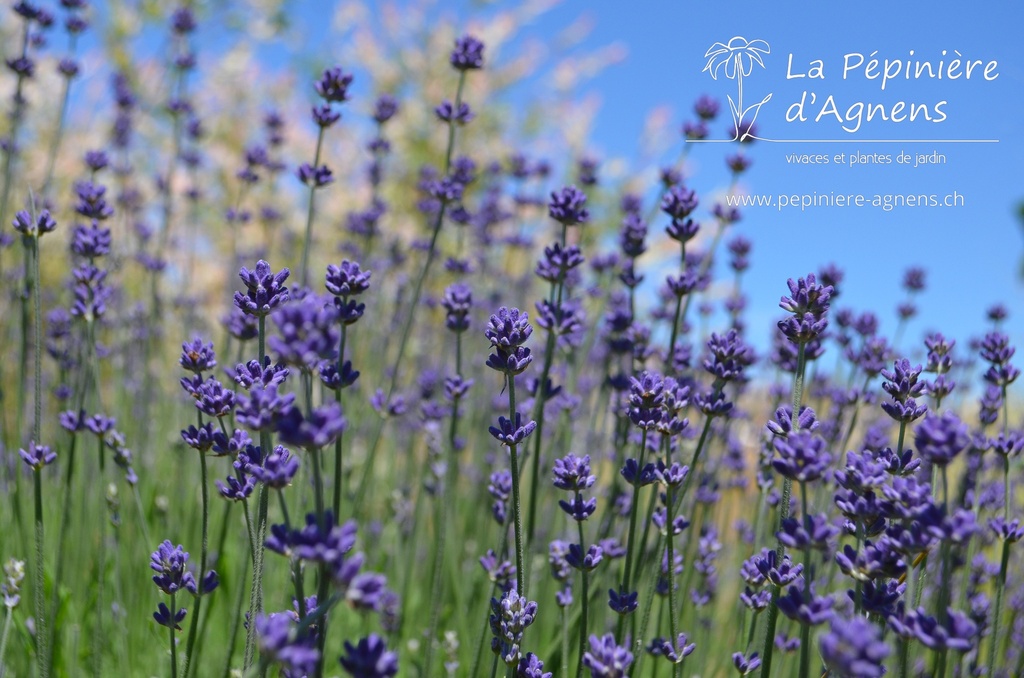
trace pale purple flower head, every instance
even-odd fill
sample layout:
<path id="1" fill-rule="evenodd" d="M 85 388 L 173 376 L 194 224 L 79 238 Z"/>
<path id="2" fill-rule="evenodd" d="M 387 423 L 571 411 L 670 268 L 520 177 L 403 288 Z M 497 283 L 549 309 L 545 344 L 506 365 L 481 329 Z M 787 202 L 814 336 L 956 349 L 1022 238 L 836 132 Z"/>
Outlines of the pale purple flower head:
<path id="1" fill-rule="evenodd" d="M 879 678 L 886 673 L 884 661 L 890 653 L 890 647 L 882 640 L 878 627 L 863 617 L 854 617 L 848 620 L 837 616 L 833 618 L 829 631 L 823 634 L 818 641 L 823 663 L 837 676 L 862 676 L 866 678 Z"/>
<path id="2" fill-rule="evenodd" d="M 633 654 L 628 650 L 628 643 L 624 646 L 618 646 L 612 633 L 608 633 L 601 637 L 592 634 L 589 639 L 589 650 L 584 654 L 583 665 L 590 670 L 591 678 L 625 678 L 628 674 L 628 669 L 632 665 L 634 658 Z"/>

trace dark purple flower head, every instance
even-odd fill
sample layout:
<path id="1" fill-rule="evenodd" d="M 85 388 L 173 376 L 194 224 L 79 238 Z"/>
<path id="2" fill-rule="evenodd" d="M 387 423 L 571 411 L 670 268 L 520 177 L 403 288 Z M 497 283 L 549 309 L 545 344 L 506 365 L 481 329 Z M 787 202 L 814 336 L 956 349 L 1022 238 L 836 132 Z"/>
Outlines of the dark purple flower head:
<path id="1" fill-rule="evenodd" d="M 923 459 L 940 466 L 944 466 L 948 464 L 961 452 L 965 449 L 970 442 L 967 427 L 951 412 L 947 411 L 941 417 L 933 414 L 926 417 L 922 423 L 915 429 L 915 444 L 919 453 Z"/>
<path id="2" fill-rule="evenodd" d="M 332 568 L 340 568 L 344 563 L 346 554 L 350 552 L 355 544 L 357 529 L 355 521 L 350 520 L 340 526 L 335 523 L 333 512 L 327 510 L 321 523 L 314 514 L 307 514 L 304 526 L 289 530 L 283 525 L 274 525 L 266 544 L 267 548 L 284 555 L 291 555 L 300 559 L 312 562 L 323 563 Z M 351 558 L 358 559 L 358 555 Z"/>
<path id="3" fill-rule="evenodd" d="M 633 654 L 628 650 L 629 642 L 624 646 L 619 646 L 612 634 L 608 633 L 601 637 L 592 634 L 589 639 L 589 650 L 583 655 L 583 665 L 590 670 L 591 678 L 625 678 L 628 674 L 628 669 L 632 665 L 634 658 Z"/>
<path id="4" fill-rule="evenodd" d="M 672 218 L 673 222 L 683 222 L 697 207 L 699 202 L 695 192 L 680 185 L 676 185 L 669 188 L 662 199 L 660 206 L 662 211 Z"/>
<path id="5" fill-rule="evenodd" d="M 703 121 L 686 121 L 682 127 L 682 134 L 686 140 L 703 140 L 709 135 L 710 131 L 707 126 Z"/>
<path id="6" fill-rule="evenodd" d="M 751 166 L 753 161 L 746 155 L 742 152 L 737 153 L 726 157 L 726 164 L 733 173 L 738 175 L 746 171 Z"/>
<path id="7" fill-rule="evenodd" d="M 829 620 L 833 615 L 833 600 L 831 596 L 820 597 L 813 594 L 813 587 L 808 591 L 806 585 L 794 585 L 786 588 L 786 592 L 777 599 L 776 603 L 780 611 L 789 618 L 802 624 L 814 626 L 822 624 Z"/>
<path id="8" fill-rule="evenodd" d="M 307 449 L 313 451 L 323 447 L 334 441 L 347 427 L 347 422 L 337 401 L 312 410 L 307 418 L 297 407 L 293 406 L 277 419 L 277 432 L 284 443 Z"/>
<path id="9" fill-rule="evenodd" d="M 890 546 L 884 539 L 874 544 L 871 540 L 865 540 L 862 549 L 858 551 L 848 544 L 841 551 L 836 553 L 835 560 L 843 573 L 857 580 L 864 582 L 886 577 L 893 578 L 899 578 L 906 570 L 906 563 L 901 554 Z"/>
<path id="10" fill-rule="evenodd" d="M 328 128 L 332 126 L 341 119 L 341 113 L 333 108 L 330 103 L 325 103 L 314 106 L 311 110 L 311 115 L 315 124 L 321 128 Z M 303 183 L 307 183 L 304 179 Z"/>
<path id="11" fill-rule="evenodd" d="M 697 644 L 688 642 L 688 636 L 684 633 L 680 633 L 677 637 L 674 645 L 669 638 L 655 638 L 648 647 L 648 652 L 653 656 L 662 656 L 672 664 L 676 664 L 681 662 L 695 650 Z"/>
<path id="12" fill-rule="evenodd" d="M 925 269 L 918 267 L 910 267 L 905 271 L 903 279 L 903 286 L 905 290 L 911 293 L 922 291 L 925 287 Z"/>
<path id="13" fill-rule="evenodd" d="M 783 405 L 776 410 L 776 418 L 768 422 L 767 429 L 776 436 L 788 436 L 794 429 L 792 418 L 792 405 Z M 805 405 L 801 405 L 796 424 L 798 430 L 814 431 L 820 427 L 813 409 Z"/>
<path id="14" fill-rule="evenodd" d="M 212 370 L 217 364 L 212 342 L 208 343 L 204 343 L 200 337 L 195 337 L 189 342 L 182 343 L 182 353 L 179 363 L 185 370 L 198 374 L 202 372 Z"/>
<path id="15" fill-rule="evenodd" d="M 332 360 L 336 357 L 339 332 L 338 328 L 339 312 L 333 304 L 324 304 L 322 300 L 313 295 L 308 295 L 300 300 L 281 305 L 271 314 L 279 334 L 270 336 L 267 346 L 276 354 L 280 362 L 310 372 L 317 368 L 322 360 Z"/>
<path id="16" fill-rule="evenodd" d="M 657 464 L 655 473 L 659 481 L 666 486 L 676 488 L 682 485 L 689 474 L 689 467 L 675 462 L 666 467 L 663 461 L 659 460 Z"/>
<path id="17" fill-rule="evenodd" d="M 475 117 L 468 103 L 464 102 L 459 102 L 458 109 L 450 100 L 444 99 L 442 103 L 435 108 L 435 114 L 440 121 L 445 122 L 463 125 L 471 121 Z"/>
<path id="18" fill-rule="evenodd" d="M 27 450 L 23 448 L 19 450 L 19 455 L 28 466 L 35 471 L 40 471 L 46 466 L 54 462 L 57 456 L 49 446 L 41 445 L 37 445 L 35 441 L 30 441 Z"/>
<path id="19" fill-rule="evenodd" d="M 707 349 L 711 355 L 703 361 L 704 369 L 717 379 L 725 382 L 742 380 L 745 368 L 754 362 L 754 352 L 742 339 L 741 335 L 734 329 L 730 329 L 727 333 L 720 335 L 713 333 L 707 343 Z"/>
<path id="20" fill-rule="evenodd" d="M 629 483 L 638 487 L 642 487 L 653 483 L 658 480 L 656 464 L 650 463 L 645 464 L 642 469 L 635 458 L 627 458 L 620 472 L 623 478 Z"/>
<path id="21" fill-rule="evenodd" d="M 251 459 L 242 465 L 244 472 L 271 488 L 281 489 L 290 485 L 299 468 L 299 459 L 283 446 L 276 446 L 274 451 L 254 464 Z M 252 459 L 258 459 L 260 455 L 252 455 Z"/>
<path id="22" fill-rule="evenodd" d="M 500 599 L 492 598 L 491 603 L 490 627 L 493 635 L 492 650 L 507 667 L 514 667 L 518 665 L 521 655 L 520 645 L 526 628 L 533 623 L 537 613 L 537 604 L 518 595 L 516 589 L 510 589 Z"/>
<path id="23" fill-rule="evenodd" d="M 336 66 L 324 70 L 319 80 L 316 81 L 315 88 L 321 98 L 328 102 L 343 102 L 349 99 L 348 90 L 354 77 L 350 74 L 343 72 L 341 68 Z"/>
<path id="24" fill-rule="evenodd" d="M 618 614 L 623 615 L 629 614 L 635 611 L 638 606 L 638 592 L 617 591 L 613 589 L 609 589 L 609 607 Z"/>
<path id="25" fill-rule="evenodd" d="M 235 408 L 235 393 L 224 388 L 220 381 L 211 377 L 197 386 L 193 394 L 195 405 L 200 411 L 209 416 L 219 418 L 227 415 Z"/>
<path id="26" fill-rule="evenodd" d="M 570 272 L 578 267 L 583 263 L 584 259 L 578 246 L 571 246 L 564 248 L 557 242 L 549 247 L 545 247 L 544 256 L 538 264 L 535 271 L 536 275 L 545 281 L 555 283 L 565 280 Z"/>
<path id="27" fill-rule="evenodd" d="M 775 534 L 780 542 L 792 549 L 801 550 L 808 546 L 819 551 L 829 551 L 831 541 L 838 535 L 839 531 L 830 521 L 825 514 L 809 516 L 806 520 L 800 519 L 788 518 L 782 521 L 781 530 Z"/>
<path id="28" fill-rule="evenodd" d="M 566 560 L 569 565 L 575 569 L 588 572 L 594 570 L 603 559 L 603 549 L 598 545 L 591 545 L 585 554 L 578 544 L 570 544 Z"/>
<path id="29" fill-rule="evenodd" d="M 450 56 L 450 62 L 453 68 L 460 71 L 479 69 L 483 67 L 483 56 L 484 46 L 483 42 L 472 36 L 467 34 L 457 39 L 453 50 Z"/>
<path id="30" fill-rule="evenodd" d="M 231 475 L 226 478 L 226 483 L 216 479 L 215 484 L 221 496 L 227 500 L 232 501 L 242 501 L 248 499 L 251 495 L 256 486 L 256 480 L 251 476 L 247 476 L 240 481 L 235 475 Z"/>
<path id="31" fill-rule="evenodd" d="M 568 491 L 580 491 L 588 489 L 593 486 L 596 481 L 596 476 L 591 475 L 590 456 L 578 457 L 572 453 L 554 461 L 554 484 L 556 488 Z"/>
<path id="32" fill-rule="evenodd" d="M 449 330 L 457 333 L 465 331 L 469 328 L 469 313 L 472 307 L 472 291 L 465 283 L 457 282 L 446 288 L 441 303 L 447 312 L 446 317 L 446 326 Z"/>
<path id="33" fill-rule="evenodd" d="M 779 306 L 794 316 L 779 322 L 779 329 L 794 343 L 807 343 L 822 333 L 827 327 L 826 315 L 829 308 L 829 303 L 833 290 L 832 286 L 820 285 L 813 274 L 808 274 L 806 278 L 801 278 L 795 281 L 791 279 L 787 281 L 791 296 L 782 297 Z"/>
<path id="34" fill-rule="evenodd" d="M 745 606 L 756 614 L 768 608 L 772 601 L 772 594 L 771 589 L 766 588 L 758 591 L 752 591 L 749 587 L 745 587 L 743 592 L 739 596 L 740 600 Z M 762 577 L 761 581 L 762 585 L 764 581 Z"/>
<path id="35" fill-rule="evenodd" d="M 57 225 L 56 221 L 52 218 L 50 212 L 44 209 L 38 215 L 34 220 L 27 211 L 19 211 L 15 216 L 13 223 L 14 229 L 20 233 L 26 238 L 38 238 L 55 230 Z"/>
<path id="36" fill-rule="evenodd" d="M 1022 527 L 1019 520 L 1015 519 L 1008 522 L 1001 517 L 988 520 L 988 526 L 994 532 L 997 538 L 1005 542 L 1013 543 L 1019 541 L 1024 535 L 1024 527 Z"/>
<path id="37" fill-rule="evenodd" d="M 72 227 L 72 234 L 71 249 L 74 254 L 91 260 L 109 254 L 112 242 L 110 229 L 100 227 L 94 220 L 90 225 L 77 224 Z"/>
<path id="38" fill-rule="evenodd" d="M 847 453 L 847 462 L 845 467 L 835 473 L 835 480 L 838 485 L 859 494 L 863 494 L 870 490 L 876 490 L 884 485 L 889 479 L 888 468 L 886 461 L 869 453 L 859 453 L 851 451 Z"/>
<path id="39" fill-rule="evenodd" d="M 597 185 L 598 181 L 597 175 L 598 163 L 596 159 L 589 157 L 582 157 L 577 161 L 578 180 L 580 184 L 588 187 Z"/>
<path id="40" fill-rule="evenodd" d="M 77 213 L 87 218 L 100 221 L 104 220 L 113 215 L 113 208 L 105 201 L 106 188 L 101 185 L 96 185 L 89 181 L 82 181 L 74 185 L 78 200 L 75 209 Z"/>
<path id="41" fill-rule="evenodd" d="M 801 430 L 784 437 L 776 437 L 772 443 L 779 456 L 772 460 L 772 465 L 778 473 L 793 480 L 801 482 L 813 481 L 821 477 L 832 461 L 832 455 L 825 450 L 826 443 L 824 439 L 808 431 Z"/>
<path id="42" fill-rule="evenodd" d="M 375 634 L 371 634 L 361 639 L 354 645 L 348 641 L 344 642 L 345 652 L 340 659 L 341 667 L 354 678 L 388 678 L 397 675 L 399 669 L 398 654 L 387 649 L 386 641 Z"/>
<path id="43" fill-rule="evenodd" d="M 284 383 L 290 373 L 288 368 L 280 364 L 272 364 L 269 356 L 265 356 L 264 363 L 262 367 L 256 359 L 244 364 L 237 364 L 233 370 L 225 370 L 234 381 L 245 389 L 250 390 L 254 387 L 266 388 L 270 386 L 278 386 Z"/>
<path id="44" fill-rule="evenodd" d="M 990 366 L 983 377 L 990 384 L 1004 388 L 1016 380 L 1021 371 L 1009 362 L 1015 353 L 1015 348 L 1009 342 L 1008 336 L 1000 332 L 996 331 L 987 334 L 982 341 L 980 347 L 981 356 Z"/>
<path id="45" fill-rule="evenodd" d="M 315 167 L 307 163 L 303 163 L 297 170 L 296 175 L 300 182 L 313 188 L 320 188 L 333 182 L 334 178 L 331 169 L 326 165 L 322 165 Z"/>
<path id="46" fill-rule="evenodd" d="M 595 498 L 586 499 L 579 495 L 575 495 L 570 501 L 563 500 L 559 500 L 559 505 L 564 512 L 577 522 L 581 522 L 586 520 L 596 511 L 597 499 Z"/>
<path id="47" fill-rule="evenodd" d="M 739 652 L 734 652 L 732 657 L 734 668 L 739 672 L 740 676 L 745 676 L 757 670 L 761 665 L 761 660 L 758 653 L 754 652 L 748 657 Z"/>
<path id="48" fill-rule="evenodd" d="M 991 439 L 991 450 L 1002 457 L 1018 457 L 1024 448 L 1024 432 L 1018 431 L 1012 431 L 1004 432 L 1000 431 L 997 437 Z"/>
<path id="49" fill-rule="evenodd" d="M 113 430 L 116 424 L 116 418 L 110 417 L 100 413 L 88 417 L 85 421 L 85 428 L 99 437 L 103 437 L 109 432 Z"/>
<path id="50" fill-rule="evenodd" d="M 536 422 L 531 420 L 524 425 L 522 422 L 522 417 L 520 413 L 516 412 L 514 422 L 502 416 L 498 416 L 498 427 L 489 427 L 490 434 L 503 445 L 510 446 L 517 445 L 520 443 L 534 431 L 537 425 Z"/>
<path id="51" fill-rule="evenodd" d="M 883 390 L 897 401 L 904 402 L 908 399 L 919 397 L 924 391 L 925 383 L 918 380 L 923 368 L 919 365 L 913 367 L 908 359 L 904 358 L 894 362 L 892 370 L 881 370 L 882 377 L 886 380 L 883 384 Z"/>
<path id="52" fill-rule="evenodd" d="M 882 640 L 878 627 L 863 617 L 857 616 L 847 620 L 837 616 L 832 619 L 830 629 L 819 638 L 819 646 L 823 662 L 835 676 L 856 676 L 866 678 L 879 678 L 886 673 L 884 661 L 890 653 L 890 647 Z"/>
<path id="53" fill-rule="evenodd" d="M 694 104 L 694 111 L 701 120 L 713 120 L 718 114 L 720 106 L 718 101 L 706 94 L 700 96 Z"/>
<path id="54" fill-rule="evenodd" d="M 244 267 L 240 269 L 239 275 L 246 288 L 246 293 L 235 292 L 234 299 L 235 306 L 247 314 L 255 316 L 267 316 L 271 311 L 289 298 L 288 288 L 283 284 L 291 272 L 286 268 L 275 274 L 271 271 L 270 266 L 265 260 L 259 260 L 254 270 L 250 270 Z"/>
<path id="55" fill-rule="evenodd" d="M 529 366 L 533 359 L 529 349 L 522 346 L 532 333 L 532 327 L 529 322 L 528 314 L 516 308 L 501 307 L 497 314 L 491 316 L 489 323 L 484 332 L 495 351 L 488 358 L 486 365 L 509 376 L 521 373 Z"/>
<path id="56" fill-rule="evenodd" d="M 552 678 L 552 672 L 543 672 L 544 664 L 534 653 L 528 653 L 521 657 L 515 674 L 516 678 Z"/>
<path id="57" fill-rule="evenodd" d="M 559 190 L 552 192 L 548 206 L 548 212 L 550 217 L 566 226 L 586 223 L 589 219 L 589 212 L 586 208 L 587 196 L 580 190 L 574 186 L 566 186 Z"/>
<path id="58" fill-rule="evenodd" d="M 181 545 L 175 546 L 168 540 L 164 540 L 151 555 L 151 569 L 158 574 L 153 575 L 153 582 L 165 593 L 169 595 L 175 594 L 183 588 L 193 592 L 197 589 L 194 578 L 187 568 L 189 555 Z"/>
<path id="59" fill-rule="evenodd" d="M 153 612 L 153 618 L 162 626 L 177 630 L 181 630 L 180 623 L 184 620 L 187 613 L 187 609 L 183 607 L 176 609 L 173 618 L 168 607 L 163 602 L 159 602 L 157 611 Z"/>
<path id="60" fill-rule="evenodd" d="M 787 586 L 796 580 L 802 573 L 804 568 L 803 564 L 793 564 L 788 555 L 784 556 L 780 563 L 776 551 L 768 550 L 762 552 L 761 556 L 755 556 L 753 562 L 758 571 L 764 579 L 777 586 Z"/>
<path id="61" fill-rule="evenodd" d="M 287 675 L 302 676 L 314 674 L 320 662 L 320 654 L 316 647 L 316 639 L 307 632 L 300 631 L 289 611 L 270 615 L 258 614 L 255 620 L 255 628 L 258 641 L 259 652 L 268 662 L 282 667 Z"/>
<path id="62" fill-rule="evenodd" d="M 375 102 L 372 117 L 377 123 L 382 125 L 388 121 L 397 114 L 399 107 L 397 99 L 393 96 L 389 94 L 382 94 Z"/>
<path id="63" fill-rule="evenodd" d="M 947 608 L 946 620 L 942 622 L 933 617 L 927 615 L 923 607 L 915 610 L 909 610 L 901 614 L 894 614 L 888 618 L 889 627 L 899 636 L 906 639 L 915 638 L 928 648 L 939 651 L 952 650 L 965 653 L 974 647 L 977 641 L 978 626 L 961 612 Z"/>
<path id="64" fill-rule="evenodd" d="M 177 34 L 182 35 L 190 33 L 196 29 L 197 25 L 193 12 L 190 8 L 183 6 L 174 10 L 170 19 L 172 31 Z"/>
<path id="65" fill-rule="evenodd" d="M 343 297 L 356 296 L 366 291 L 369 287 L 371 272 L 367 271 L 362 271 L 358 263 L 343 260 L 340 265 L 329 264 L 327 268 L 326 281 L 326 288 L 333 295 Z"/>
<path id="66" fill-rule="evenodd" d="M 214 430 L 211 424 L 208 422 L 199 427 L 189 425 L 187 429 L 181 431 L 181 435 L 184 442 L 190 447 L 202 453 L 204 453 L 212 447 L 215 435 Z M 223 433 L 218 432 L 222 437 Z"/>

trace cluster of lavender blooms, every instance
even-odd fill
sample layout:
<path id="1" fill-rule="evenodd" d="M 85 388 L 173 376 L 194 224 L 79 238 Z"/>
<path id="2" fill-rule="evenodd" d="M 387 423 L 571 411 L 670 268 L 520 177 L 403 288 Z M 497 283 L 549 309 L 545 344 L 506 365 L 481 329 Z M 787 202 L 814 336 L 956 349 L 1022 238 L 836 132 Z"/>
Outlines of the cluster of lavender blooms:
<path id="1" fill-rule="evenodd" d="M 21 239 L 0 231 L 4 316 L 19 358 L 0 366 L 4 455 L 3 556 L 12 558 L 4 568 L 0 671 L 54 675 L 138 671 L 169 662 L 170 675 L 399 676 L 607 677 L 660 675 L 1011 676 L 1024 672 L 1024 622 L 1018 458 L 1024 448 L 1015 347 L 1001 326 L 1009 311 L 997 305 L 986 312 L 992 328 L 966 348 L 939 332 L 904 341 L 926 288 L 926 269 L 912 266 L 903 277 L 892 336 L 881 334 L 879 316 L 842 307 L 843 271 L 833 264 L 787 281 L 780 319 L 766 328 L 748 326 L 744 274 L 757 254 L 736 210 L 697 194 L 684 159 L 663 169 L 649 194 L 619 193 L 590 154 L 575 158 L 567 185 L 551 184 L 557 164 L 526 152 L 493 158 L 475 142 L 497 129 L 475 85 L 487 77 L 484 42 L 468 34 L 457 38 L 444 66 L 450 97 L 431 104 L 432 144 L 391 160 L 402 112 L 415 105 L 386 92 L 366 97 L 349 69 L 327 67 L 308 87 L 316 140 L 311 163 L 293 157 L 285 141 L 286 116 L 265 111 L 222 195 L 211 189 L 209 133 L 223 121 L 199 111 L 197 13 L 185 5 L 169 14 L 168 86 L 153 121 L 139 93 L 151 89 L 127 71 L 112 76 L 113 118 L 105 148 L 86 151 L 72 178 L 57 175 L 64 110 L 40 180 L 28 170 L 30 88 L 57 17 L 32 1 L 12 5 L 22 36 L 17 54 L 4 57 L 15 89 L 4 140 L 0 217 Z M 364 111 L 369 135 L 357 207 L 331 225 L 323 197 L 348 174 L 331 169 L 328 130 L 340 125 L 343 103 L 355 137 Z M 58 61 L 63 105 L 82 70 L 73 51 L 92 14 L 84 0 L 60 0 L 69 49 Z M 154 121 L 174 148 L 150 183 L 135 167 Z M 681 132 L 685 140 L 705 139 L 719 114 L 719 102 L 701 96 Z M 753 162 L 748 145 L 720 167 L 732 190 Z M 216 248 L 174 247 L 197 236 L 172 233 L 201 223 Z M 297 233 L 282 188 L 290 176 L 301 190 Z M 195 282 L 226 270 L 239 275 L 233 291 Z M 666 268 L 646 265 L 654 248 L 672 251 Z M 429 154 L 409 190 L 405 164 Z M 177 354 L 179 391 L 166 372 Z M 31 618 L 18 607 L 23 595 L 32 599 Z M 754 351 L 767 328 L 769 353 Z"/>

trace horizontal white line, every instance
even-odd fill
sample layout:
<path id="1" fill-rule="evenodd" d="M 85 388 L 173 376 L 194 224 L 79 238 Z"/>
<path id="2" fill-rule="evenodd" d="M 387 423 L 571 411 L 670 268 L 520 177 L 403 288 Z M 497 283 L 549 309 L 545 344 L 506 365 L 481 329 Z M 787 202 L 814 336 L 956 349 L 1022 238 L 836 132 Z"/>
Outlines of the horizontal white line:
<path id="1" fill-rule="evenodd" d="M 754 140 L 772 143 L 1000 143 L 999 139 L 774 139 L 753 137 Z M 702 140 L 686 139 L 685 143 L 745 143 L 732 139 L 706 139 Z"/>

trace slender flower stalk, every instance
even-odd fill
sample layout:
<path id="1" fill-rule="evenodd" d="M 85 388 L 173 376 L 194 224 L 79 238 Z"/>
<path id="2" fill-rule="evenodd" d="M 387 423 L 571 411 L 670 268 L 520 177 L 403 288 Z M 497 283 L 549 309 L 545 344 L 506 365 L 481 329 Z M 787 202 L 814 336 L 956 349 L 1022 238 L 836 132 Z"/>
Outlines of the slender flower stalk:
<path id="1" fill-rule="evenodd" d="M 797 346 L 798 354 L 792 389 L 792 419 L 794 431 L 799 431 L 799 413 L 802 404 L 807 357 L 807 345 L 824 332 L 828 323 L 826 316 L 833 286 L 818 284 L 814 275 L 810 274 L 805 278 L 788 282 L 791 296 L 782 298 L 779 306 L 793 315 L 779 322 L 779 328 L 788 340 Z M 774 582 L 771 589 L 772 597 L 769 606 L 761 659 L 761 676 L 768 678 L 771 674 L 778 609 L 776 602 L 780 595 L 781 587 Z M 779 531 L 788 519 L 793 480 L 786 474 L 783 483 L 783 488 L 779 506 Z M 785 557 L 785 544 L 779 540 L 774 554 L 778 563 Z"/>
<path id="2" fill-rule="evenodd" d="M 457 126 L 469 121 L 472 116 L 468 107 L 463 101 L 463 93 L 468 71 L 482 69 L 484 45 L 474 37 L 467 35 L 458 39 L 450 57 L 451 66 L 460 73 L 454 103 L 446 101 L 437 109 L 438 115 L 447 125 L 447 141 L 442 176 L 447 177 L 451 169 Z M 386 393 L 385 402 L 390 402 L 398 383 L 399 369 L 402 365 L 425 281 L 436 256 L 437 243 L 448 205 L 448 200 L 441 200 L 434 222 L 424 264 L 416 281 L 403 324 L 396 358 L 392 366 L 390 383 Z M 377 446 L 371 445 L 371 451 Z"/>

